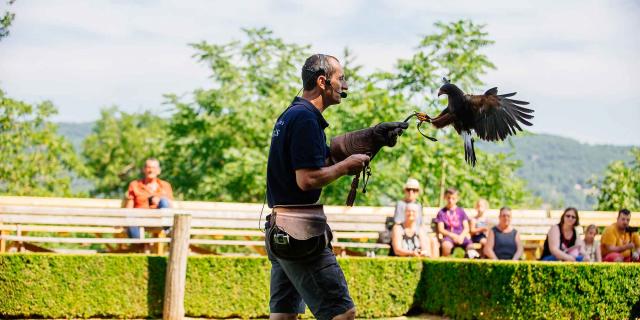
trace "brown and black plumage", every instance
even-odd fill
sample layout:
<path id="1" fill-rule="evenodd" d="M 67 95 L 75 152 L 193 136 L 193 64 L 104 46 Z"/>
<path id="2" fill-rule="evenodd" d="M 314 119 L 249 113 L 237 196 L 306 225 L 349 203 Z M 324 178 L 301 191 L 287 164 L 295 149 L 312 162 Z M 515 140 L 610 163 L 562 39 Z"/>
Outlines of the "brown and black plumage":
<path id="1" fill-rule="evenodd" d="M 512 99 L 516 92 L 499 95 L 496 87 L 489 89 L 482 95 L 474 95 L 466 94 L 456 86 L 445 79 L 445 84 L 439 89 L 438 96 L 445 94 L 448 98 L 448 106 L 436 117 L 429 121 L 437 128 L 443 128 L 450 125 L 464 138 L 465 160 L 474 167 L 476 160 L 472 131 L 474 131 L 480 139 L 488 141 L 501 141 L 510 135 L 515 135 L 517 131 L 523 130 L 520 124 L 528 126 L 533 125 L 528 120 L 533 118 L 533 110 L 521 106 L 530 104 L 529 102 Z"/>

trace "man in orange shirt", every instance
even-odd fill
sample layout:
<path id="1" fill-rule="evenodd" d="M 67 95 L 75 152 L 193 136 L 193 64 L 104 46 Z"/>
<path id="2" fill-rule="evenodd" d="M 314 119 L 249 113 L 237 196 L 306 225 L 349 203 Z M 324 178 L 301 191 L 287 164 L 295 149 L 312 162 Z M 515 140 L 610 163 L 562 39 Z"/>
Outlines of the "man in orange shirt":
<path id="1" fill-rule="evenodd" d="M 630 211 L 626 209 L 623 209 L 619 211 L 617 222 L 606 228 L 602 236 L 601 241 L 603 261 L 606 262 L 640 262 L 640 237 L 637 232 L 632 232 L 629 230 L 630 216 Z"/>
<path id="2" fill-rule="evenodd" d="M 132 181 L 129 185 L 127 195 L 126 208 L 134 208 L 155 209 L 168 208 L 172 207 L 173 195 L 171 185 L 167 182 L 158 178 L 161 171 L 160 165 L 158 160 L 154 158 L 150 158 L 145 161 L 145 165 L 143 169 L 144 178 Z M 127 231 L 129 238 L 140 238 L 140 227 L 129 227 Z"/>

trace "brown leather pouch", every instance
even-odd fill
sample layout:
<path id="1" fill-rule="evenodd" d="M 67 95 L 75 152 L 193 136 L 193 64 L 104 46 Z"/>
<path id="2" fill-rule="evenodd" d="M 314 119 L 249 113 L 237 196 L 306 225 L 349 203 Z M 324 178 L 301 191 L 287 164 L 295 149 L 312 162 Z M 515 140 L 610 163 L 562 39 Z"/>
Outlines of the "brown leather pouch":
<path id="1" fill-rule="evenodd" d="M 324 235 L 327 228 L 327 219 L 323 209 L 323 205 L 319 204 L 311 205 L 292 205 L 274 206 L 272 216 L 275 225 L 295 239 L 300 240 L 307 240 L 313 237 Z"/>

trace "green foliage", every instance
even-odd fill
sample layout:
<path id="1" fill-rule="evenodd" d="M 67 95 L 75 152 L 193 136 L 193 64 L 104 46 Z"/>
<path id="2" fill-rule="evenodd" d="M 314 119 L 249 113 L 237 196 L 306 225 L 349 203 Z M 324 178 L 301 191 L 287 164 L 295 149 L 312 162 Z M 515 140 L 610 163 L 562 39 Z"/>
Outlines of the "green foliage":
<path id="1" fill-rule="evenodd" d="M 36 254 L 5 255 L 0 255 L 0 285 L 3 289 L 0 293 L 0 317 L 85 318 L 96 317 L 118 318 L 161 316 L 166 258 L 162 257 L 135 255 L 105 255 L 83 256 Z"/>
<path id="2" fill-rule="evenodd" d="M 442 84 L 442 77 L 446 75 L 450 80 L 464 90 L 474 89 L 482 83 L 478 77 L 495 67 L 481 51 L 482 48 L 495 42 L 487 39 L 488 33 L 484 31 L 484 25 L 478 25 L 468 20 L 460 20 L 447 24 L 440 22 L 434 23 L 438 32 L 423 37 L 418 47 L 418 52 L 408 59 L 399 59 L 397 66 L 399 75 L 390 77 L 398 81 L 394 86 L 399 89 L 407 89 L 413 93 L 424 94 L 425 99 L 433 101 L 428 95 L 439 88 Z"/>
<path id="3" fill-rule="evenodd" d="M 370 75 L 357 75 L 359 67 L 352 67 L 349 53 L 345 54 L 347 71 L 358 76 L 350 76 L 350 98 L 325 113 L 330 124 L 329 136 L 373 125 L 383 121 L 400 121 L 415 110 L 425 111 L 432 115 L 444 108 L 444 102 L 434 98 L 434 93 L 442 84 L 442 75 L 446 76 L 470 92 L 481 83 L 477 77 L 494 67 L 480 51 L 481 47 L 492 44 L 482 26 L 464 20 L 448 24 L 436 23 L 437 33 L 423 37 L 416 53 L 411 58 L 398 60 L 396 72 L 375 73 Z M 465 163 L 462 140 L 451 128 L 438 133 L 438 142 L 434 143 L 421 137 L 415 127 L 411 127 L 400 139 L 393 149 L 384 148 L 372 163 L 373 176 L 368 187 L 370 193 L 358 196 L 357 204 L 374 205 L 385 205 L 403 196 L 401 187 L 408 176 L 418 179 L 423 187 L 421 202 L 428 206 L 440 206 L 443 188 L 454 187 L 461 191 L 462 205 L 470 207 L 477 198 L 483 197 L 498 205 L 508 204 L 515 207 L 531 205 L 535 203 L 526 190 L 524 181 L 515 176 L 515 171 L 521 164 L 504 155 L 488 154 L 477 150 L 478 164 L 474 169 Z M 350 178 L 343 178 L 323 190 L 324 203 L 342 204 L 350 183 Z M 425 129 L 429 135 L 436 135 L 434 129 Z M 417 100 L 419 105 L 413 104 Z"/>
<path id="4" fill-rule="evenodd" d="M 48 120 L 57 111 L 52 103 L 47 101 L 34 106 L 8 97 L 0 89 L 0 160 L 0 194 L 40 196 L 71 196 L 71 179 L 70 172 L 75 170 L 81 172 L 82 166 L 71 145 L 65 138 L 57 134 L 57 127 Z"/>
<path id="5" fill-rule="evenodd" d="M 5 37 L 9 35 L 9 31 L 8 29 L 11 25 L 15 18 L 15 13 L 13 13 L 9 11 L 5 11 L 3 15 L 1 16 L 0 17 L 0 40 Z M 6 2 L 7 6 L 11 5 L 16 1 L 14 0 L 9 0 Z"/>
<path id="6" fill-rule="evenodd" d="M 609 165 L 599 186 L 598 205 L 598 210 L 618 211 L 624 207 L 632 211 L 640 211 L 640 149 L 635 147 L 631 152 L 635 159 L 627 165 L 622 161 L 615 161 Z"/>
<path id="7" fill-rule="evenodd" d="M 402 316 L 413 308 L 458 319 L 493 318 L 526 319 L 530 318 L 625 319 L 637 316 L 640 292 L 640 266 L 633 264 L 593 264 L 451 260 L 425 260 L 405 258 L 339 258 L 360 318 Z M 131 318 L 160 317 L 162 309 L 166 257 L 134 255 L 95 255 L 3 254 L 0 259 L 0 317 L 19 317 L 72 318 L 107 317 Z M 185 306 L 187 317 L 237 318 L 265 317 L 268 313 L 269 281 L 270 262 L 265 258 L 199 256 L 188 259 Z"/>
<path id="8" fill-rule="evenodd" d="M 275 120 L 300 88 L 299 69 L 309 52 L 308 47 L 284 42 L 265 29 L 248 29 L 245 39 L 224 44 L 199 43 L 192 46 L 197 50 L 196 57 L 211 69 L 212 89 L 195 90 L 193 103 L 185 102 L 172 94 L 167 97 L 176 110 L 170 122 L 166 154 L 168 179 L 172 182 L 177 193 L 188 199 L 260 202 L 264 197 L 265 175 L 270 134 Z M 427 93 L 440 87 L 442 75 L 448 75 L 453 81 L 467 88 L 480 84 L 478 77 L 493 66 L 479 50 L 490 43 L 482 27 L 466 20 L 449 24 L 437 23 L 438 32 L 423 39 L 416 54 L 408 60 L 399 60 L 397 72 L 363 74 L 361 66 L 354 64 L 351 53 L 345 49 L 343 62 L 350 85 L 350 95 L 341 105 L 332 107 L 324 114 L 330 124 L 327 136 L 333 136 L 386 121 L 401 121 L 414 110 L 436 111 L 436 105 L 441 104 Z M 474 170 L 465 163 L 462 141 L 452 130 L 444 131 L 437 144 L 424 140 L 413 127 L 400 140 L 397 147 L 383 149 L 372 163 L 373 174 L 367 195 L 360 195 L 357 204 L 376 205 L 387 204 L 402 196 L 401 186 L 409 175 L 418 178 L 424 186 L 423 201 L 426 205 L 439 205 L 442 188 L 452 186 L 459 188 L 469 204 L 481 195 L 496 203 L 523 206 L 534 202 L 528 196 L 523 181 L 514 176 L 514 171 L 520 164 L 507 156 L 478 153 L 479 164 Z M 322 201 L 327 204 L 344 204 L 351 178 L 345 177 L 324 189 Z M 414 104 L 416 99 L 423 100 L 419 105 L 432 106 L 424 109 Z"/>
<path id="9" fill-rule="evenodd" d="M 458 319 L 491 318 L 530 319 L 543 319 L 547 318 L 566 319 L 623 319 L 632 318 L 632 308 L 640 306 L 640 269 L 637 265 L 623 264 L 600 264 L 524 262 L 498 262 L 480 261 L 460 262 L 441 260 L 425 261 L 417 299 L 422 310 L 431 313 L 443 314 Z M 636 308 L 634 317 L 640 316 Z"/>
<path id="10" fill-rule="evenodd" d="M 185 103 L 172 94 L 168 96 L 169 102 L 175 106 L 175 113 L 171 119 L 167 138 L 166 169 L 167 176 L 173 185 L 176 193 L 187 199 L 206 199 L 220 201 L 242 201 L 261 202 L 264 196 L 266 165 L 272 123 L 298 90 L 298 67 L 303 63 L 305 47 L 287 43 L 281 39 L 273 37 L 271 31 L 264 29 L 244 30 L 247 38 L 244 42 L 236 41 L 221 45 L 204 42 L 192 45 L 196 50 L 197 59 L 209 67 L 212 73 L 213 89 L 197 89 L 194 94 L 194 103 Z"/>
<path id="11" fill-rule="evenodd" d="M 167 139 L 166 134 L 167 121 L 148 111 L 140 114 L 130 114 L 113 107 L 102 110 L 100 119 L 96 122 L 92 132 L 83 142 L 83 155 L 86 160 L 87 176 L 93 180 L 95 187 L 91 194 L 102 196 L 121 197 L 126 190 L 129 182 L 138 178 L 146 158 L 153 157 L 159 157 L 162 153 Z"/>

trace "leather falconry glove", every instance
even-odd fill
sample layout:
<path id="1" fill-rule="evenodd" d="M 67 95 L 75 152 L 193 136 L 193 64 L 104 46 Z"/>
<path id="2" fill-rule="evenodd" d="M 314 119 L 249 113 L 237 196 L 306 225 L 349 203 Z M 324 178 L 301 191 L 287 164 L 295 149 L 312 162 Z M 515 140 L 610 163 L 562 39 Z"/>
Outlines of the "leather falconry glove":
<path id="1" fill-rule="evenodd" d="M 369 154 L 372 160 L 378 151 L 384 146 L 393 147 L 397 142 L 397 137 L 402 134 L 403 130 L 409 127 L 407 122 L 384 122 L 372 127 L 356 131 L 346 133 L 342 135 L 332 138 L 330 145 L 331 162 L 336 163 L 341 161 L 353 154 Z"/>

